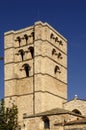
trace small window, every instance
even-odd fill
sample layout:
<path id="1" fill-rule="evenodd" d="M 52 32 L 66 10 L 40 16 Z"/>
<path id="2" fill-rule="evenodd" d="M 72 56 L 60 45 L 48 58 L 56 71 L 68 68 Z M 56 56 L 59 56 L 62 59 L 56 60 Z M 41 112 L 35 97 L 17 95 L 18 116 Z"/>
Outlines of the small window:
<path id="1" fill-rule="evenodd" d="M 53 56 L 56 52 L 56 51 L 53 47 L 52 54 Z"/>
<path id="2" fill-rule="evenodd" d="M 29 77 L 29 74 L 30 68 L 29 64 L 25 64 L 21 66 L 24 67 L 25 72 L 27 77 Z"/>
<path id="3" fill-rule="evenodd" d="M 31 35 L 33 38 L 34 41 L 34 32 L 32 32 Z"/>
<path id="4" fill-rule="evenodd" d="M 81 112 L 79 110 L 75 109 L 71 112 L 75 112 L 73 113 L 81 115 Z"/>
<path id="5" fill-rule="evenodd" d="M 26 33 L 24 36 L 25 41 L 26 39 L 26 45 L 28 40 L 28 35 Z"/>
<path id="6" fill-rule="evenodd" d="M 21 39 L 18 35 L 16 42 L 17 40 L 19 43 L 19 47 L 20 45 Z"/>
<path id="7" fill-rule="evenodd" d="M 54 69 L 54 73 L 56 74 L 57 72 L 61 73 L 59 66 L 56 65 Z"/>
<path id="8" fill-rule="evenodd" d="M 58 37 L 56 37 L 55 40 L 55 42 L 58 42 Z"/>
<path id="9" fill-rule="evenodd" d="M 61 59 L 63 58 L 61 53 L 59 52 L 57 57 Z"/>
<path id="10" fill-rule="evenodd" d="M 23 62 L 24 55 L 25 53 L 23 49 L 21 49 L 17 52 L 21 55 L 22 60 Z"/>
<path id="11" fill-rule="evenodd" d="M 54 38 L 54 34 L 52 32 L 50 36 L 51 39 Z"/>
<path id="12" fill-rule="evenodd" d="M 48 117 L 47 116 L 43 116 L 43 118 L 42 118 L 44 122 L 44 129 L 50 129 L 50 122 Z"/>
<path id="13" fill-rule="evenodd" d="M 28 48 L 31 54 L 32 58 L 34 57 L 34 48 L 31 46 Z"/>
<path id="14" fill-rule="evenodd" d="M 59 45 L 62 45 L 63 47 L 63 44 L 61 40 L 59 41 Z"/>

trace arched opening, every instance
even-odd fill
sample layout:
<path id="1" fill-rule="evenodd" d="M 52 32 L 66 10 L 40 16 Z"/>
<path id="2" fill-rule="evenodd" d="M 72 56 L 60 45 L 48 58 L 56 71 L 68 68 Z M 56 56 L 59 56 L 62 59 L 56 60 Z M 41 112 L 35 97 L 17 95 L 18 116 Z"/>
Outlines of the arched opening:
<path id="1" fill-rule="evenodd" d="M 30 68 L 29 64 L 23 64 L 22 67 L 24 67 L 25 72 L 27 77 L 29 77 L 29 73 L 31 66 Z"/>
<path id="2" fill-rule="evenodd" d="M 57 57 L 61 59 L 62 59 L 62 54 L 59 52 Z"/>
<path id="3" fill-rule="evenodd" d="M 26 39 L 26 45 L 28 40 L 28 35 L 26 33 L 24 36 L 25 41 Z"/>
<path id="4" fill-rule="evenodd" d="M 81 112 L 79 110 L 75 109 L 71 112 L 75 112 L 73 113 L 81 115 Z"/>
<path id="5" fill-rule="evenodd" d="M 16 42 L 17 40 L 19 43 L 19 47 L 20 45 L 21 39 L 18 35 Z"/>
<path id="6" fill-rule="evenodd" d="M 53 47 L 52 54 L 53 56 L 56 52 L 56 51 Z"/>
<path id="7" fill-rule="evenodd" d="M 24 55 L 25 53 L 23 49 L 20 49 L 18 52 L 20 53 L 22 60 L 23 62 Z"/>
<path id="8" fill-rule="evenodd" d="M 43 116 L 42 119 L 44 123 L 44 129 L 50 129 L 50 122 L 48 117 L 47 116 Z"/>
<path id="9" fill-rule="evenodd" d="M 59 41 L 59 45 L 63 46 L 63 44 L 61 40 Z"/>
<path id="10" fill-rule="evenodd" d="M 32 58 L 34 57 L 34 48 L 31 46 L 28 48 L 31 54 Z"/>
<path id="11" fill-rule="evenodd" d="M 54 73 L 56 74 L 57 72 L 61 73 L 59 66 L 56 65 L 54 69 Z"/>
<path id="12" fill-rule="evenodd" d="M 34 41 L 34 32 L 32 32 L 31 35 L 33 38 Z"/>
<path id="13" fill-rule="evenodd" d="M 52 32 L 50 36 L 51 39 L 54 38 L 54 34 Z"/>
<path id="14" fill-rule="evenodd" d="M 58 42 L 58 37 L 56 37 L 55 40 L 55 42 Z"/>

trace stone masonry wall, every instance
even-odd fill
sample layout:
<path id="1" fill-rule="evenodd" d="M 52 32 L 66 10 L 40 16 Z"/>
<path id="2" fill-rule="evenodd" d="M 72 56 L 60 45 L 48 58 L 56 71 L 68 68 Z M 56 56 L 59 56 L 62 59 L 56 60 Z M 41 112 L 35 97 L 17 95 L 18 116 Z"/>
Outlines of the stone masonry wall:
<path id="1" fill-rule="evenodd" d="M 72 111 L 76 109 L 79 111 L 80 111 L 81 114 L 85 116 L 86 116 L 86 101 L 84 100 L 83 100 L 76 99 L 72 100 L 64 104 L 64 108 L 68 110 Z"/>
<path id="2" fill-rule="evenodd" d="M 67 40 L 47 23 L 37 22 L 34 25 L 17 31 L 10 31 L 6 33 L 5 34 L 4 38 L 5 44 L 5 100 L 6 106 L 9 106 L 9 103 L 12 102 L 16 104 L 17 104 L 19 111 L 19 121 L 22 122 L 24 113 L 29 115 L 38 113 L 55 108 L 59 106 L 61 109 L 63 106 L 63 102 L 66 102 L 67 98 Z"/>

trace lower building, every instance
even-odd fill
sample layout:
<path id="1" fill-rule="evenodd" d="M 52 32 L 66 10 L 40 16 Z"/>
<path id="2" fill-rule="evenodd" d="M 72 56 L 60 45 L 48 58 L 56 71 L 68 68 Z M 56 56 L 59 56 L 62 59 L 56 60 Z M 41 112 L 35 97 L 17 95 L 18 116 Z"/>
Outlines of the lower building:
<path id="1" fill-rule="evenodd" d="M 69 101 L 64 104 L 64 108 L 62 109 L 60 108 L 56 108 L 51 110 L 36 114 L 37 115 L 24 115 L 23 117 L 23 121 L 24 121 L 22 125 L 21 124 L 21 129 L 24 130 L 34 130 L 32 129 L 39 130 L 86 130 L 86 116 L 85 112 L 86 108 L 86 100 L 81 100 L 75 97 L 73 100 Z M 81 108 L 83 109 L 80 109 Z"/>

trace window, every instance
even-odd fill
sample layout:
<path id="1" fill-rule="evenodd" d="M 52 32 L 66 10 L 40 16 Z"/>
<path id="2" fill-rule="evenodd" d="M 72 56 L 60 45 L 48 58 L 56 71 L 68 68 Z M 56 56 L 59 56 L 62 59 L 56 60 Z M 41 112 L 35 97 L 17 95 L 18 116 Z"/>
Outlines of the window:
<path id="1" fill-rule="evenodd" d="M 81 112 L 79 110 L 75 109 L 71 112 L 75 112 L 73 113 L 81 115 Z"/>
<path id="2" fill-rule="evenodd" d="M 52 34 L 51 32 L 50 38 L 54 38 L 53 32 Z"/>
<path id="3" fill-rule="evenodd" d="M 16 42 L 17 40 L 19 43 L 19 47 L 20 45 L 21 39 L 18 35 Z"/>
<path id="4" fill-rule="evenodd" d="M 56 37 L 55 40 L 55 42 L 58 42 L 58 37 Z"/>
<path id="5" fill-rule="evenodd" d="M 31 46 L 28 48 L 31 54 L 32 58 L 34 57 L 34 48 Z"/>
<path id="6" fill-rule="evenodd" d="M 23 62 L 23 58 L 25 53 L 23 49 L 21 49 L 17 52 L 21 55 L 21 56 Z"/>
<path id="7" fill-rule="evenodd" d="M 28 35 L 26 34 L 25 33 L 24 37 L 26 41 L 26 45 L 28 40 Z"/>
<path id="8" fill-rule="evenodd" d="M 32 32 L 31 35 L 33 38 L 34 41 L 34 32 Z"/>
<path id="9" fill-rule="evenodd" d="M 44 129 L 49 129 L 50 127 L 50 122 L 48 117 L 47 116 L 43 116 L 42 118 L 44 122 Z"/>
<path id="10" fill-rule="evenodd" d="M 29 74 L 30 68 L 29 64 L 23 64 L 22 67 L 24 67 L 25 72 L 27 77 L 29 77 Z"/>
<path id="11" fill-rule="evenodd" d="M 59 45 L 62 45 L 63 47 L 63 44 L 61 40 L 59 41 Z"/>
<path id="12" fill-rule="evenodd" d="M 63 58 L 61 53 L 59 51 L 58 56 L 58 58 L 62 59 Z"/>
<path id="13" fill-rule="evenodd" d="M 52 55 L 56 54 L 56 50 L 54 48 L 52 51 Z"/>
<path id="14" fill-rule="evenodd" d="M 56 74 L 57 72 L 61 73 L 59 66 L 56 65 L 54 69 L 54 73 Z"/>

